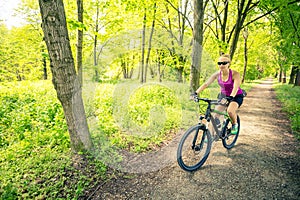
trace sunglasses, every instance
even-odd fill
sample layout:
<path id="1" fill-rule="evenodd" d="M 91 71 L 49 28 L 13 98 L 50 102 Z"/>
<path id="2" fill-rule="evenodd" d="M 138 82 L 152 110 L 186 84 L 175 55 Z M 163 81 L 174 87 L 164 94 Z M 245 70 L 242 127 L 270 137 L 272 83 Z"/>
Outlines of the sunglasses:
<path id="1" fill-rule="evenodd" d="M 218 65 L 225 65 L 229 63 L 230 62 L 227 61 L 223 62 L 218 62 Z"/>

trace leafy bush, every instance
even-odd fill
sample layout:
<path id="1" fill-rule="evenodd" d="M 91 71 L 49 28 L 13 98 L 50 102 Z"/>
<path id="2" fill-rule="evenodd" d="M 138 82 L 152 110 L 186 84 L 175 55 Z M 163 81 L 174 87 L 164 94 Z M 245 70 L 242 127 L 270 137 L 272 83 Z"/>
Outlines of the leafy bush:
<path id="1" fill-rule="evenodd" d="M 300 87 L 294 87 L 291 85 L 278 85 L 275 87 L 276 95 L 277 93 L 277 98 L 282 102 L 283 108 L 284 111 L 287 112 L 291 121 L 291 125 L 296 137 L 300 140 Z"/>
<path id="2" fill-rule="evenodd" d="M 178 126 L 181 120 L 181 107 L 173 91 L 165 86 L 154 84 L 145 85 L 137 89 L 130 97 L 128 103 L 128 114 L 130 118 L 130 122 L 133 122 L 135 127 L 139 130 L 143 132 L 143 134 L 155 134 L 158 132 L 164 132 L 168 130 L 173 129 Z"/>
<path id="3" fill-rule="evenodd" d="M 123 148 L 131 147 L 133 151 L 144 151 L 162 143 L 168 137 L 168 133 L 178 127 L 182 119 L 182 110 L 181 105 L 172 89 L 160 84 L 148 84 L 140 86 L 140 83 L 130 82 L 126 82 L 117 85 L 109 84 L 102 84 L 97 88 L 95 100 L 96 112 L 102 132 L 106 134 L 110 139 L 111 142 Z"/>
<path id="4" fill-rule="evenodd" d="M 115 123 L 113 116 L 113 97 L 114 85 L 112 84 L 100 84 L 96 89 L 94 100 L 95 112 L 95 114 L 97 117 L 99 127 L 104 134 L 110 135 L 115 133 L 118 132 L 118 127 Z"/>
<path id="5" fill-rule="evenodd" d="M 0 86 L 0 169 L 0 199 L 38 199 L 75 198 L 80 196 L 83 192 L 83 188 L 89 183 L 91 178 L 73 167 L 73 163 L 71 159 L 70 142 L 64 117 L 62 108 L 56 97 L 56 94 L 51 83 L 42 81 L 40 82 L 30 82 L 2 83 Z"/>

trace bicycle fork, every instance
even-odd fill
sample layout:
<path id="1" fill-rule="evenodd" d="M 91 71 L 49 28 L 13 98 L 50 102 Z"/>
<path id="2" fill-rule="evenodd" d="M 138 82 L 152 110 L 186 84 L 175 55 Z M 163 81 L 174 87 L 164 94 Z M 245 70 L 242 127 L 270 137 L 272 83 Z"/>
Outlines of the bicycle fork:
<path id="1" fill-rule="evenodd" d="M 204 124 L 200 124 L 199 128 L 197 130 L 195 135 L 193 139 L 192 145 L 192 149 L 196 151 L 200 151 L 203 147 L 205 138 L 206 138 L 207 132 L 205 131 L 203 132 L 200 143 L 197 146 L 196 144 L 199 132 L 199 130 L 205 130 L 205 128 L 201 129 L 200 127 L 205 127 L 205 125 Z"/>

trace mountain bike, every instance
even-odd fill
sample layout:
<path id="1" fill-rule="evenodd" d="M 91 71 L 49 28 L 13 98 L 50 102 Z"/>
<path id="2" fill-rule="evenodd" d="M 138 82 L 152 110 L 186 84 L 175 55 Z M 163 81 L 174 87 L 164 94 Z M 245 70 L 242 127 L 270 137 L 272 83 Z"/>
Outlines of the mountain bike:
<path id="1" fill-rule="evenodd" d="M 229 103 L 224 104 L 219 101 L 221 100 L 214 100 L 206 98 L 201 98 L 196 96 L 194 101 L 198 103 L 200 108 L 200 102 L 203 101 L 207 103 L 207 106 L 204 117 L 202 114 L 199 118 L 199 123 L 191 127 L 185 132 L 180 141 L 178 146 L 177 153 L 177 161 L 179 165 L 183 170 L 188 171 L 194 171 L 200 168 L 204 164 L 208 157 L 210 153 L 213 141 L 216 141 L 221 138 L 223 146 L 227 149 L 233 148 L 236 142 L 239 135 L 240 129 L 240 119 L 238 115 L 237 116 L 238 130 L 237 134 L 231 134 L 232 122 L 226 110 Z M 209 124 L 212 124 L 212 128 L 209 127 Z M 223 111 L 218 107 L 223 107 Z M 212 131 L 208 130 L 211 129 Z"/>

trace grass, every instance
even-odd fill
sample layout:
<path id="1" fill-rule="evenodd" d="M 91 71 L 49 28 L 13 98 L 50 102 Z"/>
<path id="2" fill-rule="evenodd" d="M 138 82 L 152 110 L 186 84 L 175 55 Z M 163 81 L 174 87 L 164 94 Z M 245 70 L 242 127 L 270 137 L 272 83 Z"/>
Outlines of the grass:
<path id="1" fill-rule="evenodd" d="M 86 189 L 87 185 L 91 186 L 97 180 L 101 180 L 107 168 L 102 163 L 94 159 L 90 156 L 85 159 L 78 160 L 72 160 L 73 155 L 70 149 L 70 142 L 66 124 L 64 118 L 62 109 L 57 99 L 51 82 L 44 81 L 36 82 L 27 82 L 4 83 L 0 84 L 0 184 L 0 199 L 76 199 L 82 195 Z"/>
<path id="2" fill-rule="evenodd" d="M 293 133 L 298 140 L 300 140 L 300 87 L 296 85 L 296 87 L 290 84 L 274 83 L 274 88 L 276 95 L 278 99 L 282 104 L 282 110 L 287 113 L 291 122 L 291 126 Z M 253 85 L 254 84 L 258 84 L 262 82 L 264 80 L 254 80 L 256 81 L 247 82 L 247 83 L 243 85 L 246 90 L 249 90 Z"/>
<path id="3" fill-rule="evenodd" d="M 274 88 L 278 99 L 281 101 L 283 111 L 287 112 L 290 120 L 291 122 L 291 126 L 294 134 L 297 139 L 300 140 L 300 88 L 299 86 L 295 87 L 293 85 L 287 84 L 276 84 Z"/>

